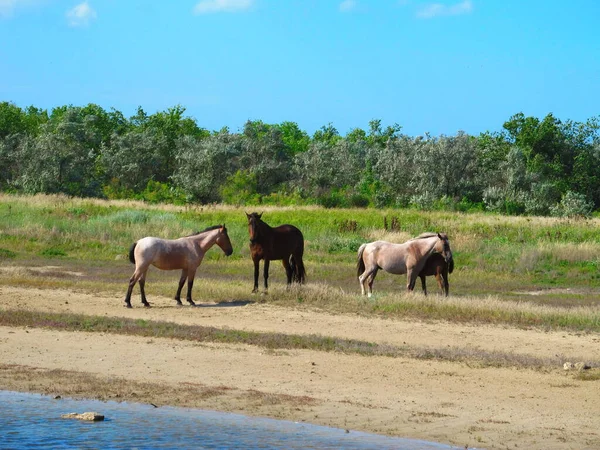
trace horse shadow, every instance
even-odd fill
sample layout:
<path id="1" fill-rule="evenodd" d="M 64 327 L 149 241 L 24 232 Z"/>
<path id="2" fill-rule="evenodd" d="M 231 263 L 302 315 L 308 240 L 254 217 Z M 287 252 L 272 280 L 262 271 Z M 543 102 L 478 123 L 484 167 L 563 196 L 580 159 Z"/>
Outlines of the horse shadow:
<path id="1" fill-rule="evenodd" d="M 150 303 L 150 309 L 169 309 L 192 308 L 219 308 L 238 307 L 242 307 L 247 305 L 257 303 L 253 300 L 239 300 L 237 301 L 214 303 L 200 303 L 198 302 L 194 305 L 185 304 L 181 305 L 157 305 Z"/>
<path id="2" fill-rule="evenodd" d="M 236 301 L 227 302 L 213 303 L 197 303 L 191 307 L 202 308 L 210 308 L 233 307 L 240 307 L 256 303 L 255 301 L 251 300 L 240 300 Z"/>

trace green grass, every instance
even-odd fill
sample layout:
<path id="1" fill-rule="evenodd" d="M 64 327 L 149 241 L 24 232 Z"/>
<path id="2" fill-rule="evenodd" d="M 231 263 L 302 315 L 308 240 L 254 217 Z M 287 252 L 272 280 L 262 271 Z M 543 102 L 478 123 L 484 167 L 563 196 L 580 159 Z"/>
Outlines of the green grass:
<path id="1" fill-rule="evenodd" d="M 223 301 L 246 301 L 252 285 L 252 265 L 249 252 L 246 212 L 264 212 L 263 219 L 270 224 L 293 223 L 303 231 L 305 238 L 305 261 L 309 283 L 301 297 L 281 291 L 267 300 L 287 306 L 310 305 L 334 312 L 356 311 L 388 317 L 416 317 L 421 319 L 467 321 L 596 331 L 600 301 L 600 219 L 584 220 L 514 217 L 477 213 L 425 212 L 408 209 L 397 210 L 252 207 L 214 206 L 182 207 L 131 202 L 76 199 L 63 196 L 13 196 L 2 194 L 0 198 L 0 284 L 49 288 L 66 288 L 97 292 L 123 293 L 133 268 L 126 258 L 131 242 L 148 235 L 172 238 L 187 235 L 212 225 L 226 223 L 235 252 L 228 258 L 216 247 L 208 252 L 198 272 L 193 295 L 202 302 L 203 297 Z M 419 296 L 405 297 L 406 277 L 379 273 L 375 281 L 375 298 L 368 303 L 358 295 L 359 287 L 356 278 L 356 250 L 361 243 L 381 239 L 400 242 L 425 231 L 448 232 L 456 263 L 455 271 L 450 276 L 451 299 L 462 300 L 459 306 L 433 295 L 433 304 L 421 302 Z M 178 274 L 151 269 L 146 287 L 151 302 L 153 295 L 173 296 Z M 281 286 L 285 278 L 280 262 L 272 262 L 270 282 L 272 287 Z M 514 305 L 531 305 L 530 312 L 516 312 L 510 309 Z M 429 293 L 438 293 L 436 281 L 431 276 L 428 280 Z M 393 218 L 400 228 L 393 231 L 384 229 L 384 222 L 391 223 Z M 34 269 L 46 266 L 58 266 L 58 270 L 42 272 Z M 540 312 L 536 306 L 549 307 L 552 312 Z M 79 276 L 59 275 L 78 271 Z"/>

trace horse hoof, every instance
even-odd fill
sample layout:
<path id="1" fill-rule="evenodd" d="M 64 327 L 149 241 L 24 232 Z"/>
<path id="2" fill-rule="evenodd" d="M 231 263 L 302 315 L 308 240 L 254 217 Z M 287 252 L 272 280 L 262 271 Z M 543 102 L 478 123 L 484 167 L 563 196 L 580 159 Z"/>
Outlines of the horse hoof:
<path id="1" fill-rule="evenodd" d="M 191 306 L 196 306 L 195 302 L 191 301 L 193 300 L 188 300 L 188 302 L 190 305 Z"/>
<path id="2" fill-rule="evenodd" d="M 145 303 L 144 306 L 145 308 L 149 308 L 152 306 L 148 303 Z"/>
<path id="3" fill-rule="evenodd" d="M 131 304 L 125 304 L 126 309 L 127 308 L 130 308 L 131 310 L 132 306 Z"/>

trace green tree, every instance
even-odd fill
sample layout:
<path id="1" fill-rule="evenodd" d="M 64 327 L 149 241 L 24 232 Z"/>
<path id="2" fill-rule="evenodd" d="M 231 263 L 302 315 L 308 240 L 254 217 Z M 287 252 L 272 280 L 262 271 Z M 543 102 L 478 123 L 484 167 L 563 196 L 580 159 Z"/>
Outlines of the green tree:
<path id="1" fill-rule="evenodd" d="M 237 168 L 245 170 L 256 180 L 256 187 L 259 194 L 264 195 L 274 192 L 280 188 L 281 184 L 290 181 L 292 165 L 292 159 L 285 144 L 282 133 L 279 127 L 265 124 L 261 121 L 247 121 L 244 127 L 241 143 L 241 151 L 236 162 Z"/>
<path id="2" fill-rule="evenodd" d="M 94 196 L 101 196 L 101 187 L 95 175 L 95 155 L 78 141 L 71 138 L 68 133 L 46 131 L 36 136 L 28 136 L 21 140 L 17 153 L 19 164 L 18 173 L 14 181 L 14 185 L 26 193 L 64 193 L 69 195 L 85 197 Z"/>
<path id="3" fill-rule="evenodd" d="M 301 130 L 295 122 L 286 121 L 276 126 L 281 133 L 281 138 L 286 148 L 286 151 L 290 157 L 292 157 L 307 150 L 310 143 L 310 137 L 305 131 Z"/>
<path id="4" fill-rule="evenodd" d="M 330 123 L 327 125 L 322 127 L 313 134 L 313 141 L 317 142 L 321 142 L 325 143 L 329 145 L 333 145 L 334 144 L 341 139 L 338 130 Z"/>
<path id="5" fill-rule="evenodd" d="M 384 129 L 382 128 L 380 119 L 374 119 L 369 122 L 369 133 L 366 139 L 369 144 L 373 146 L 377 146 L 381 148 L 385 147 L 389 139 L 399 138 L 402 127 L 396 123 L 392 126 L 388 126 Z"/>
<path id="6" fill-rule="evenodd" d="M 172 179 L 176 186 L 185 193 L 190 201 L 197 201 L 204 203 L 217 202 L 221 200 L 220 194 L 221 188 L 229 176 L 234 173 L 234 162 L 239 156 L 241 144 L 240 137 L 226 133 L 221 133 L 204 139 L 200 139 L 189 136 L 183 136 L 177 141 L 175 150 L 176 166 Z"/>
<path id="7" fill-rule="evenodd" d="M 112 185 L 113 190 L 129 190 L 138 193 L 145 189 L 149 181 L 155 179 L 157 169 L 163 162 L 163 156 L 160 150 L 166 146 L 164 135 L 159 135 L 154 129 L 150 128 L 128 132 L 122 135 L 114 134 L 110 143 L 102 146 L 99 162 L 102 168 L 105 180 Z"/>
<path id="8" fill-rule="evenodd" d="M 176 163 L 175 149 L 177 140 L 184 136 L 191 136 L 198 139 L 201 139 L 210 135 L 208 131 L 198 127 L 193 119 L 184 116 L 186 109 L 179 104 L 164 111 L 160 111 L 148 116 L 143 109 L 139 107 L 136 114 L 131 119 L 132 123 L 142 130 L 149 130 L 156 135 L 161 137 L 161 146 L 155 149 L 161 156 L 160 163 L 155 169 L 154 177 L 156 181 L 163 182 L 168 182 L 175 169 Z"/>
<path id="9" fill-rule="evenodd" d="M 337 190 L 349 187 L 353 188 L 358 184 L 364 167 L 364 155 L 365 151 L 364 144 L 349 141 L 344 139 L 340 139 L 332 145 L 322 141 L 313 142 L 307 151 L 296 156 L 294 166 L 295 184 L 305 192 L 313 196 L 317 197 L 333 190 Z"/>
<path id="10" fill-rule="evenodd" d="M 0 140 L 12 134 L 25 134 L 34 135 L 38 133 L 40 125 L 48 121 L 48 115 L 46 111 L 30 106 L 24 110 L 12 103 L 4 101 L 0 103 Z"/>
<path id="11" fill-rule="evenodd" d="M 542 121 L 533 117 L 525 117 L 523 113 L 518 113 L 504 123 L 504 129 L 508 132 L 509 142 L 522 149 L 526 158 L 528 171 L 539 174 L 546 179 L 557 183 L 563 191 L 567 187 L 567 180 L 572 173 L 575 155 L 563 130 L 561 121 L 549 113 Z"/>
<path id="12" fill-rule="evenodd" d="M 462 131 L 455 136 L 443 136 L 436 138 L 428 136 L 413 154 L 412 174 L 410 184 L 416 195 L 426 199 L 425 203 L 444 197 L 457 201 L 464 197 L 470 200 L 477 200 L 480 189 L 477 183 L 477 165 L 476 140 Z"/>

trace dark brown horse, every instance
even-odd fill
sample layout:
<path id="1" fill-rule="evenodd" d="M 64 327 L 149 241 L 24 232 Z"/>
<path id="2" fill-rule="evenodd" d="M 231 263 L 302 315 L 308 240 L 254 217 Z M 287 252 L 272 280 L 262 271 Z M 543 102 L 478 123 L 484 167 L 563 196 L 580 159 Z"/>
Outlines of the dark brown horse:
<path id="1" fill-rule="evenodd" d="M 454 261 L 452 257 L 447 263 L 442 255 L 438 253 L 434 253 L 429 257 L 425 263 L 425 265 L 419 274 L 422 284 L 424 294 L 427 295 L 426 282 L 426 276 L 435 276 L 441 291 L 445 296 L 449 296 L 449 281 L 448 274 L 453 272 L 454 266 Z"/>
<path id="2" fill-rule="evenodd" d="M 258 292 L 259 265 L 261 259 L 264 260 L 264 287 L 266 292 L 268 288 L 269 265 L 271 260 L 281 260 L 286 272 L 288 286 L 293 282 L 304 283 L 306 277 L 305 268 L 302 260 L 304 249 L 304 240 L 302 232 L 293 225 L 285 224 L 273 228 L 261 220 L 262 214 L 254 212 L 250 214 L 246 213 L 249 231 L 251 256 L 254 264 L 254 282 L 253 293 Z"/>
<path id="3" fill-rule="evenodd" d="M 135 266 L 135 271 L 130 279 L 125 301 L 127 307 L 131 308 L 131 295 L 135 284 L 139 281 L 142 302 L 145 307 L 150 307 L 145 294 L 145 282 L 146 274 L 150 265 L 163 270 L 176 270 L 181 269 L 181 274 L 175 299 L 178 305 L 181 305 L 180 295 L 186 280 L 188 284 L 186 301 L 192 305 L 196 304 L 192 301 L 192 290 L 195 274 L 207 251 L 216 243 L 227 256 L 232 255 L 233 249 L 225 225 L 216 225 L 189 236 L 173 240 L 169 240 L 153 237 L 145 237 L 132 244 L 129 253 L 129 259 Z"/>

